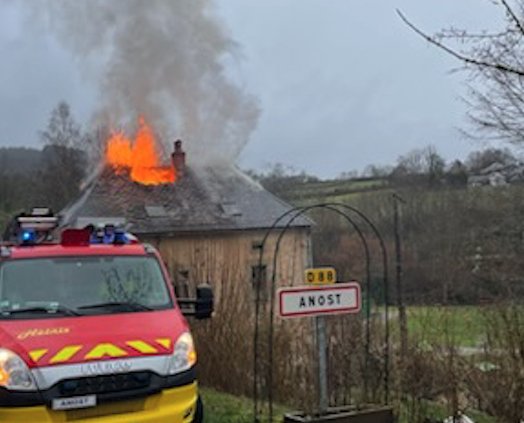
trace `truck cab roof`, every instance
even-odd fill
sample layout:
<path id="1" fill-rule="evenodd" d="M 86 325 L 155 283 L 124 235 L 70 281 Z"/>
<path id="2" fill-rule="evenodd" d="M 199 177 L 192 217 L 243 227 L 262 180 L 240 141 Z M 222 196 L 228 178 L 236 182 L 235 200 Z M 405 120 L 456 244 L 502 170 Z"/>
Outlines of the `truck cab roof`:
<path id="1" fill-rule="evenodd" d="M 28 246 L 4 246 L 4 258 L 13 259 L 22 259 L 44 257 L 89 256 L 143 256 L 148 254 L 147 248 L 140 242 L 135 244 L 116 245 L 110 244 L 71 245 L 67 246 L 59 244 L 40 244 Z"/>

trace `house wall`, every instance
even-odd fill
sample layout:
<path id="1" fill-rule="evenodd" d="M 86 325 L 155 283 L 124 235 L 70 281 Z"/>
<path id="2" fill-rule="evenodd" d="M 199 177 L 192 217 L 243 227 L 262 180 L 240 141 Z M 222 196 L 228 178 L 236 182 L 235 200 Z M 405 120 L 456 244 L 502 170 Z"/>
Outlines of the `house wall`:
<path id="1" fill-rule="evenodd" d="M 246 288 L 246 295 L 252 290 L 253 268 L 258 266 L 260 249 L 258 247 L 266 232 L 259 230 L 241 231 L 189 234 L 182 234 L 168 237 L 158 236 L 140 236 L 142 240 L 155 246 L 160 252 L 168 268 L 179 295 L 189 295 L 195 292 L 183 292 L 188 289 L 191 291 L 198 283 L 208 282 L 215 288 L 216 301 L 219 305 L 223 291 L 222 284 L 231 284 L 237 289 Z M 298 285 L 303 283 L 304 270 L 309 262 L 310 242 L 310 231 L 306 228 L 293 228 L 286 233 L 282 239 L 278 256 L 276 277 L 278 286 Z M 269 236 L 264 250 L 263 265 L 267 266 L 266 273 L 268 281 L 272 276 L 273 255 L 278 233 Z"/>

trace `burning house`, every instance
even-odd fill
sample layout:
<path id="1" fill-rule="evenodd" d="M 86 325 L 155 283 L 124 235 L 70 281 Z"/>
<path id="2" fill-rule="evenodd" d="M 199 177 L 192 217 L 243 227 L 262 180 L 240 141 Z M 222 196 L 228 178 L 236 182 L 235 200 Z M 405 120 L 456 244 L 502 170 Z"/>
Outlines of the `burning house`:
<path id="1" fill-rule="evenodd" d="M 105 167 L 86 182 L 78 199 L 61 212 L 65 224 L 81 227 L 91 224 L 113 223 L 119 224 L 159 249 L 173 278 L 177 291 L 183 295 L 195 284 L 208 282 L 215 286 L 217 304 L 224 289 L 217 289 L 223 282 L 236 287 L 248 285 L 253 291 L 252 283 L 261 271 L 269 280 L 272 260 L 272 250 L 277 234 L 270 237 L 263 267 L 258 267 L 259 245 L 266 231 L 280 215 L 291 208 L 233 166 L 194 166 L 187 164 L 181 141 L 175 142 L 170 165 L 162 166 L 155 149 L 154 137 L 150 128 L 142 121 L 135 140 L 131 142 L 121 133 L 114 134 L 108 142 Z M 309 259 L 311 222 L 305 218 L 298 218 L 282 240 L 277 270 L 278 280 L 287 285 L 302 283 L 304 269 Z"/>

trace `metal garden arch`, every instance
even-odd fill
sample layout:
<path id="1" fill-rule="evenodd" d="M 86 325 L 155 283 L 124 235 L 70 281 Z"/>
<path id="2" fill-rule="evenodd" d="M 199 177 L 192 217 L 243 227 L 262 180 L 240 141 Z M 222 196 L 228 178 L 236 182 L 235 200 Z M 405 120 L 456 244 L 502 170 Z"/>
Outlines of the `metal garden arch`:
<path id="1" fill-rule="evenodd" d="M 388 257 L 385 242 L 380 232 L 373 222 L 362 212 L 356 208 L 342 203 L 332 202 L 292 208 L 277 218 L 266 232 L 259 246 L 259 270 L 262 266 L 266 244 L 272 232 L 280 231 L 273 252 L 271 285 L 270 294 L 269 324 L 268 345 L 269 372 L 267 375 L 267 398 L 269 410 L 269 422 L 273 417 L 273 373 L 272 369 L 273 357 L 273 337 L 275 302 L 278 255 L 281 242 L 285 234 L 296 219 L 308 212 L 315 209 L 329 210 L 343 217 L 355 231 L 359 238 L 365 254 L 366 264 L 366 297 L 369 305 L 371 290 L 371 260 L 368 240 L 361 227 L 350 215 L 351 213 L 361 219 L 371 230 L 379 243 L 382 256 L 383 282 L 385 311 L 384 315 L 385 323 L 384 341 L 385 345 L 384 356 L 384 381 L 385 403 L 389 403 L 389 292 L 388 269 Z M 259 349 L 260 325 L 260 297 L 262 281 L 262 272 L 259 271 L 256 283 L 255 316 L 253 372 L 254 379 L 253 384 L 254 422 L 260 422 L 260 401 L 259 382 L 264 375 L 260 375 L 260 353 Z M 370 308 L 368 306 L 366 324 L 366 370 L 370 351 Z M 280 224 L 288 218 L 285 226 Z"/>

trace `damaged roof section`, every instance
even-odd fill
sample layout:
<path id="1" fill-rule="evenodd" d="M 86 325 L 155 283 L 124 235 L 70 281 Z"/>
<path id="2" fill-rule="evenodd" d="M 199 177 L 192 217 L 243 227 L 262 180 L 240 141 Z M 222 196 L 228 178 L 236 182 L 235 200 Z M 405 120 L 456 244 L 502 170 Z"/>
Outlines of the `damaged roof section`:
<path id="1" fill-rule="evenodd" d="M 78 200 L 62 211 L 63 220 L 65 224 L 81 227 L 89 223 L 125 223 L 126 229 L 138 234 L 164 234 L 168 233 L 257 229 L 270 228 L 276 219 L 292 207 L 276 197 L 235 167 L 226 167 L 186 168 L 185 175 L 173 184 L 167 184 L 148 186 L 131 181 L 126 175 L 116 174 L 111 168 L 107 167 L 87 182 Z M 291 227 L 311 227 L 312 221 L 305 217 L 299 217 L 292 223 Z M 284 219 L 279 226 L 284 226 L 290 219 Z"/>

